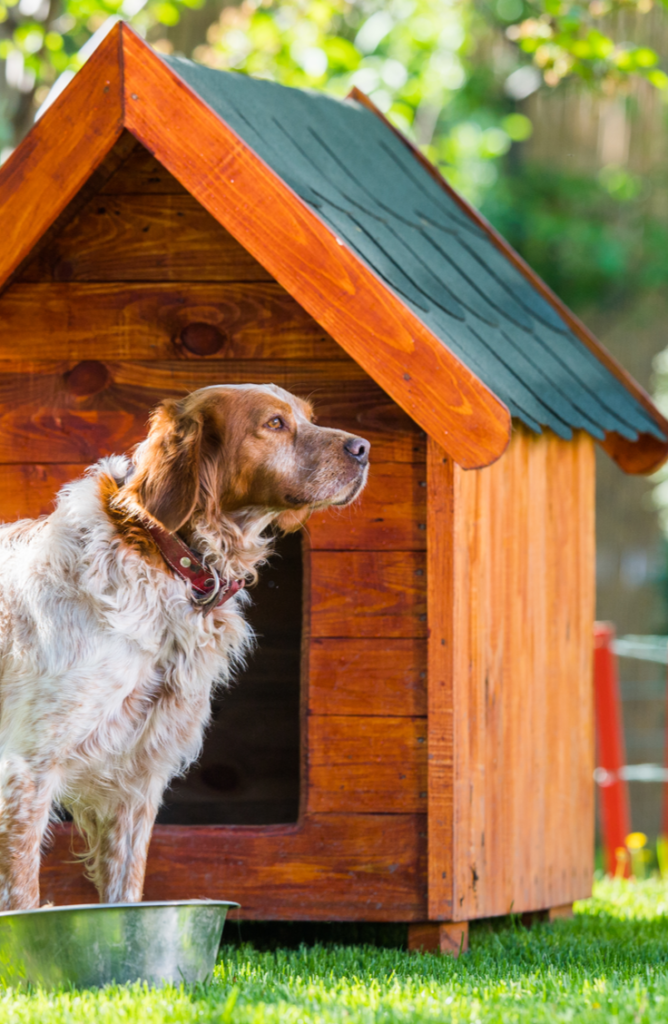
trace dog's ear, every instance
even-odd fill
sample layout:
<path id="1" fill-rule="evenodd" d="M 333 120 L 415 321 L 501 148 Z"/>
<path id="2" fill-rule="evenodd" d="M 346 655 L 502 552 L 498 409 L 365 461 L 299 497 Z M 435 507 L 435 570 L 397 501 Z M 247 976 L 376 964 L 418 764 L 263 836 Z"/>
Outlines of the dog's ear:
<path id="1" fill-rule="evenodd" d="M 144 510 L 171 532 L 177 531 L 190 517 L 198 499 L 203 428 L 202 412 L 186 413 L 178 401 L 167 400 L 152 414 L 149 435 L 138 451 L 137 469 L 129 485 L 135 499 Z"/>

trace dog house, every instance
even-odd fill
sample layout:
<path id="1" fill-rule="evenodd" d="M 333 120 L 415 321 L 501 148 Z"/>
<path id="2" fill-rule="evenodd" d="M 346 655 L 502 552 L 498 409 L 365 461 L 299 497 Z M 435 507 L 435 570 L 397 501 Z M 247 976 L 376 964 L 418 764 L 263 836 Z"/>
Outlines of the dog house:
<path id="1" fill-rule="evenodd" d="M 359 92 L 344 102 L 158 56 L 124 25 L 117 25 L 0 171 L 0 480 L 0 516 L 6 520 L 48 512 L 57 488 L 103 454 L 127 450 L 145 434 L 147 413 L 160 399 L 215 382 L 274 382 L 313 399 L 320 422 L 360 433 L 372 442 L 370 483 L 357 505 L 314 517 L 303 535 L 284 539 L 257 589 L 253 618 L 260 649 L 236 687 L 219 697 L 201 762 L 171 790 L 153 836 L 146 883 L 147 899 L 205 896 L 237 899 L 246 919 L 324 919 L 410 922 L 412 943 L 459 945 L 472 918 L 564 907 L 590 892 L 593 863 L 592 627 L 594 615 L 594 438 L 628 473 L 650 472 L 668 455 L 668 425 L 642 391 L 508 246 Z M 43 868 L 42 896 L 62 905 L 96 898 L 71 855 L 71 825 L 61 824 Z"/>

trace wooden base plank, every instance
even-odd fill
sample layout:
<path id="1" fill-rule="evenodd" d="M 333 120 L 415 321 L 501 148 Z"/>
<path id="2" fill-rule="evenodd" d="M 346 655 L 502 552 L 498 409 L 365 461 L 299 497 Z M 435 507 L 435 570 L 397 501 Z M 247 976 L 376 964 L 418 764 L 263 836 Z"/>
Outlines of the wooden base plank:
<path id="1" fill-rule="evenodd" d="M 156 826 L 150 848 L 145 890 L 146 900 L 166 900 L 204 897 L 237 900 L 242 906 L 235 916 L 250 920 L 424 921 L 426 914 L 426 823 L 424 814 L 396 815 L 335 814 L 307 816 L 295 826 Z M 97 901 L 92 885 L 84 880 L 82 865 L 74 860 L 71 825 L 55 826 L 53 843 L 43 862 L 41 899 L 60 905 Z"/>
<path id="2" fill-rule="evenodd" d="M 414 924 L 410 924 L 408 928 L 408 951 L 439 953 L 452 956 L 456 958 L 463 953 L 467 952 L 469 947 L 469 928 L 467 920 L 462 922 L 430 922 Z"/>

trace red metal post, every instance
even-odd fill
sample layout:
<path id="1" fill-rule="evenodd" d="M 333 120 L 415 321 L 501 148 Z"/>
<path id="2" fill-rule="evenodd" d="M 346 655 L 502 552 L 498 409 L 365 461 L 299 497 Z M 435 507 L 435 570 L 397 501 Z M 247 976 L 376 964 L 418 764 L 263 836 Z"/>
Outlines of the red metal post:
<path id="1" fill-rule="evenodd" d="M 595 624 L 594 635 L 594 678 L 598 776 L 603 838 L 606 857 L 606 871 L 613 875 L 618 869 L 616 850 L 624 845 L 625 838 L 630 833 L 630 815 L 628 789 L 627 783 L 619 777 L 619 770 L 625 763 L 625 755 L 617 659 L 612 649 L 615 632 L 613 624 L 600 622 Z M 628 859 L 624 871 L 625 876 L 629 874 Z"/>
<path id="2" fill-rule="evenodd" d="M 661 837 L 668 837 L 668 781 L 663 783 L 663 799 L 662 820 Z M 668 719 L 667 717 L 666 731 L 665 750 L 664 765 L 668 769 Z M 661 865 L 662 875 L 665 865 Z M 668 691 L 667 693 L 667 709 L 668 707 Z"/>

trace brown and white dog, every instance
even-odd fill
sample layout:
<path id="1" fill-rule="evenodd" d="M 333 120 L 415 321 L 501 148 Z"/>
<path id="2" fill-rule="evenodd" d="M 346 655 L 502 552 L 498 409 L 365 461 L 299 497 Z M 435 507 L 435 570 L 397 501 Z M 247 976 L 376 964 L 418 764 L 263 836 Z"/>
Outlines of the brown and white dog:
<path id="1" fill-rule="evenodd" d="M 0 527 L 0 907 L 5 910 L 38 907 L 40 846 L 56 806 L 68 809 L 87 843 L 89 871 L 103 902 L 138 901 L 142 896 L 147 849 L 154 821 L 166 785 L 198 756 L 209 713 L 212 688 L 227 681 L 253 640 L 242 609 L 248 599 L 233 581 L 252 581 L 271 548 L 270 525 L 286 532 L 298 528 L 313 510 L 351 502 L 367 481 L 369 443 L 346 432 L 315 426 L 310 405 L 275 386 L 240 385 L 205 388 L 180 401 L 167 400 L 153 414 L 147 439 L 136 448 L 133 458 L 109 457 L 90 468 L 85 477 L 62 488 L 53 515 Z M 205 609 L 196 603 L 190 582 L 168 566 L 156 539 L 179 534 L 212 577 L 223 581 L 229 601 Z"/>

